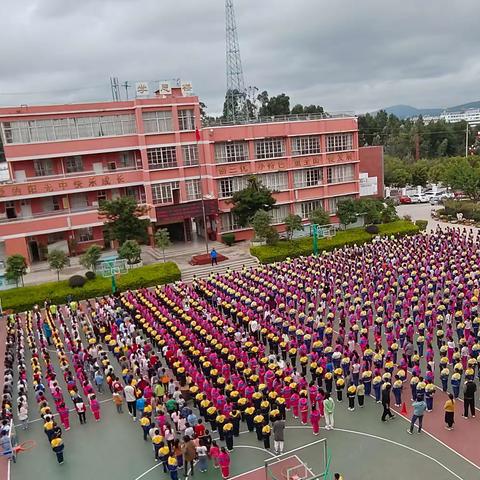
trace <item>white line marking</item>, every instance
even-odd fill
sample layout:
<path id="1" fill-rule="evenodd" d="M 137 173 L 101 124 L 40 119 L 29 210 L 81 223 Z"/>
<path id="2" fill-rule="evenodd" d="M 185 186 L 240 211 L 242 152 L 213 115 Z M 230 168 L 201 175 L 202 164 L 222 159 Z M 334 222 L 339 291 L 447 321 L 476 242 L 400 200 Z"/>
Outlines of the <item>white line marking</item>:
<path id="1" fill-rule="evenodd" d="M 447 471 L 456 478 L 460 480 L 465 480 L 459 476 L 438 460 L 425 453 L 420 451 L 401 443 L 382 437 L 376 435 L 358 431 L 346 429 L 338 428 L 334 428 L 333 431 L 337 431 L 359 435 L 365 436 L 390 443 L 401 447 L 425 457 L 429 459 L 440 466 Z M 479 467 L 474 464 L 470 461 L 454 450 L 441 442 L 432 435 L 428 434 L 433 438 L 441 443 L 455 453 L 478 469 Z M 305 426 L 287 426 L 286 429 L 298 429 L 311 428 Z M 325 427 L 320 427 L 323 429 Z"/>
<path id="2" fill-rule="evenodd" d="M 140 479 L 159 466 L 163 464 L 160 462 L 159 462 L 149 469 L 143 473 L 139 476 L 135 478 L 135 480 L 139 480 Z"/>

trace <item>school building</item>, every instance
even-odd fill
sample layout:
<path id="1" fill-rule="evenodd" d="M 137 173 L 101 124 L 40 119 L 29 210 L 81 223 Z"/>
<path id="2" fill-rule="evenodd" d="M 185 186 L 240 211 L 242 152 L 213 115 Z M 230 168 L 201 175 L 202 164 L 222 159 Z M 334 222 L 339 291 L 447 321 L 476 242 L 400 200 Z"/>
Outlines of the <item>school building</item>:
<path id="1" fill-rule="evenodd" d="M 280 118 L 256 119 L 250 122 L 202 125 L 199 98 L 183 92 L 181 88 L 172 88 L 170 93 L 126 101 L 39 106 L 0 107 L 0 127 L 10 179 L 0 184 L 0 259 L 15 253 L 24 255 L 29 263 L 44 260 L 49 250 L 57 247 L 78 255 L 93 244 L 111 246 L 104 239 L 104 223 L 97 211 L 100 201 L 129 195 L 148 207 L 148 216 L 151 221 L 150 235 L 157 227 L 168 228 L 173 241 L 190 241 L 206 231 L 209 238 L 221 240 L 222 233 L 234 232 L 238 240 L 251 237 L 251 230 L 239 228 L 232 213 L 229 198 L 245 186 L 249 175 L 255 175 L 274 192 L 278 204 L 272 212 L 273 223 L 281 230 L 283 219 L 290 213 L 299 214 L 306 222 L 310 212 L 320 205 L 334 216 L 338 202 L 344 198 L 383 194 L 383 155 L 381 147 L 359 148 L 357 119 L 353 116 L 294 115 Z M 203 224 L 203 206 L 207 225 Z"/>

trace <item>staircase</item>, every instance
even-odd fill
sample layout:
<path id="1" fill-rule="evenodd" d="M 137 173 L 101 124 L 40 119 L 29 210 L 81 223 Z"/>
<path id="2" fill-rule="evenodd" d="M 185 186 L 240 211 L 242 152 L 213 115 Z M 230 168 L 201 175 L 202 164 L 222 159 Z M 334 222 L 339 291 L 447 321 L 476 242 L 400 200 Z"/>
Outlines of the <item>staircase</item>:
<path id="1" fill-rule="evenodd" d="M 248 255 L 244 255 L 229 259 L 214 266 L 209 265 L 199 266 L 189 266 L 185 268 L 182 268 L 182 281 L 188 283 L 192 282 L 194 275 L 198 278 L 207 278 L 211 272 L 223 274 L 229 269 L 234 270 L 241 270 L 243 266 L 247 267 L 258 266 L 258 260 L 254 257 Z"/>

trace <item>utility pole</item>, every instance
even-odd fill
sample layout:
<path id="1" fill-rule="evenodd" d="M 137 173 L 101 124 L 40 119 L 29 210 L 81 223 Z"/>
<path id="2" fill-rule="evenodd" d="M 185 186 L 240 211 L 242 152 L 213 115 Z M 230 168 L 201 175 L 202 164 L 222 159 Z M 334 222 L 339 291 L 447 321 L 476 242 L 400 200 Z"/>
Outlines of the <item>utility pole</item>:
<path id="1" fill-rule="evenodd" d="M 113 101 L 120 101 L 120 93 L 118 77 L 110 77 L 110 81 Z"/>
<path id="2" fill-rule="evenodd" d="M 130 99 L 129 98 L 129 96 L 128 89 L 132 86 L 127 82 L 129 81 L 125 81 L 122 85 L 125 89 L 126 95 L 126 100 Z"/>
<path id="3" fill-rule="evenodd" d="M 465 157 L 468 157 L 468 153 L 469 139 L 469 125 L 467 121 L 466 127 L 465 146 Z"/>

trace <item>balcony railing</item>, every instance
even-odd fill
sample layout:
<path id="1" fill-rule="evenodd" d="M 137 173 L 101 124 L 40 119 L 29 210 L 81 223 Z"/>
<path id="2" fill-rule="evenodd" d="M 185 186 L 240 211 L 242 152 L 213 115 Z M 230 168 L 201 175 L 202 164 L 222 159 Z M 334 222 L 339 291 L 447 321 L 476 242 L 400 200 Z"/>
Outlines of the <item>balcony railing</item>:
<path id="1" fill-rule="evenodd" d="M 352 112 L 338 112 L 334 113 L 299 114 L 261 117 L 253 118 L 237 118 L 234 120 L 229 120 L 221 118 L 210 119 L 206 121 L 204 126 L 211 127 L 219 126 L 238 125 L 258 124 L 265 123 L 285 122 L 304 121 L 341 118 L 351 118 L 357 116 Z"/>

